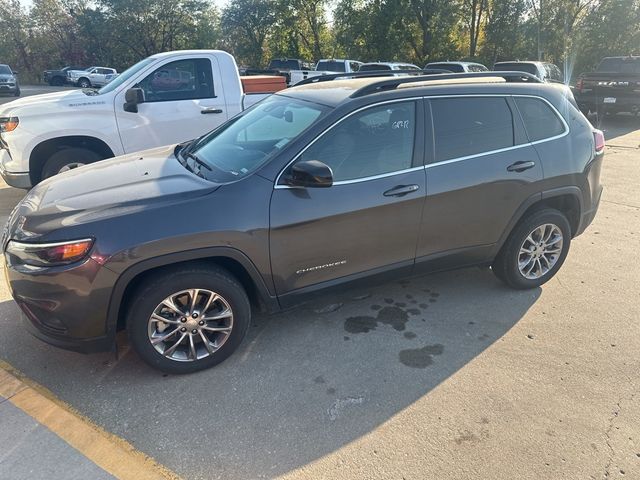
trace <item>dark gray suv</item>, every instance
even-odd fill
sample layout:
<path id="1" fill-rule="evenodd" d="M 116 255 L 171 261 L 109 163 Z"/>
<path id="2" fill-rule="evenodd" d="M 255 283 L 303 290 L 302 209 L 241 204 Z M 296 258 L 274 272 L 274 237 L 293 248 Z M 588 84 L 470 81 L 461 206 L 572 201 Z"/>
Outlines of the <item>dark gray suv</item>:
<path id="1" fill-rule="evenodd" d="M 474 265 L 491 266 L 496 275 L 510 286 L 521 289 L 537 287 L 550 279 L 563 264 L 572 238 L 582 233 L 595 216 L 602 190 L 599 180 L 604 148 L 603 136 L 579 112 L 568 87 L 541 83 L 528 74 L 508 72 L 383 78 L 325 79 L 275 94 L 203 137 L 191 142 L 107 160 L 54 177 L 33 188 L 11 215 L 2 241 L 9 285 L 32 333 L 57 346 L 87 352 L 112 348 L 117 330 L 126 328 L 134 349 L 151 365 L 168 372 L 185 373 L 213 366 L 228 357 L 240 344 L 249 326 L 252 307 L 272 312 L 297 303 L 320 290 L 379 275 L 405 276 Z"/>

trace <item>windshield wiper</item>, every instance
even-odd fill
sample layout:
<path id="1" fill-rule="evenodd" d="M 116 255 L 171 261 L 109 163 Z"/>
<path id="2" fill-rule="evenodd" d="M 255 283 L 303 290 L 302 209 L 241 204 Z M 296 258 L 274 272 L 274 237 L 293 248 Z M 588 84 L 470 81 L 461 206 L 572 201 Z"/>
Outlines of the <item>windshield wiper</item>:
<path id="1" fill-rule="evenodd" d="M 199 158 L 196 154 L 188 151 L 181 151 L 182 155 L 192 159 L 199 165 L 205 168 L 210 171 L 213 171 L 211 167 L 204 161 Z"/>

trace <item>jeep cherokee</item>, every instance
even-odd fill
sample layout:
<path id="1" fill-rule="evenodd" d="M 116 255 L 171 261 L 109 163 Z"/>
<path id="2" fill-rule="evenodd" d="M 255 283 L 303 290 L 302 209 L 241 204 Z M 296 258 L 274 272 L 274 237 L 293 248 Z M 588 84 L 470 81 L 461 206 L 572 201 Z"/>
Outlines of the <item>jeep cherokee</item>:
<path id="1" fill-rule="evenodd" d="M 112 348 L 117 330 L 126 328 L 133 347 L 147 363 L 166 372 L 185 373 L 211 367 L 228 357 L 239 346 L 250 324 L 252 308 L 275 311 L 297 303 L 317 291 L 377 275 L 404 276 L 475 265 L 490 266 L 499 279 L 516 289 L 536 288 L 554 276 L 566 258 L 572 238 L 582 233 L 595 216 L 602 190 L 599 180 L 605 138 L 582 116 L 567 86 L 542 83 L 527 73 L 501 72 L 344 79 L 319 77 L 273 95 L 195 141 L 102 161 L 46 180 L 30 191 L 11 215 L 2 240 L 7 275 L 13 297 L 24 314 L 26 326 L 38 337 L 57 346 L 87 352 Z"/>

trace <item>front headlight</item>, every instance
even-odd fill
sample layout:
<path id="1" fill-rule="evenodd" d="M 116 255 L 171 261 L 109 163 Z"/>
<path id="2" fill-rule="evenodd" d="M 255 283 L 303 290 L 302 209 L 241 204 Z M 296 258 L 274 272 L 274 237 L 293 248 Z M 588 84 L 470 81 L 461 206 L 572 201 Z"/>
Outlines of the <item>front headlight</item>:
<path id="1" fill-rule="evenodd" d="M 6 249 L 6 253 L 11 260 L 11 263 L 17 263 L 37 267 L 41 267 L 65 265 L 79 261 L 85 258 L 91 249 L 93 243 L 93 239 L 84 239 L 71 241 L 51 243 L 28 243 L 13 241 L 9 242 Z"/>
<path id="2" fill-rule="evenodd" d="M 12 117 L 0 117 L 0 133 L 10 132 L 16 129 L 19 123 L 19 118 L 14 116 Z"/>

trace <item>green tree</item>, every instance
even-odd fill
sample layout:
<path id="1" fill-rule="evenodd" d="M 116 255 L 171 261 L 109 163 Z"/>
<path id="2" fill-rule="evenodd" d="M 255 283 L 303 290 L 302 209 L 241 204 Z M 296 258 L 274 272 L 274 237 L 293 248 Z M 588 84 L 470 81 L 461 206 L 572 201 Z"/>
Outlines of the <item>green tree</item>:
<path id="1" fill-rule="evenodd" d="M 267 38 L 273 27 L 276 17 L 277 6 L 274 0 L 232 0 L 222 13 L 222 29 L 226 38 L 228 47 L 240 60 L 257 67 L 264 65 L 266 55 L 265 48 Z"/>

